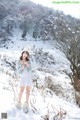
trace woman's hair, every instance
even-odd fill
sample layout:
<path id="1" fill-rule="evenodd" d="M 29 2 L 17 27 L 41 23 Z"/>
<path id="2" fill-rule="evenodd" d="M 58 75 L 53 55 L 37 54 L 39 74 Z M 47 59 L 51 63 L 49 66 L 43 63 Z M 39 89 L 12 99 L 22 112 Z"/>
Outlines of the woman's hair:
<path id="1" fill-rule="evenodd" d="M 26 61 L 29 61 L 29 57 L 28 59 L 29 56 L 29 52 L 27 51 L 24 51 L 21 53 L 20 60 L 24 59 L 23 58 L 23 54 L 26 52 L 26 53 L 28 56 L 26 58 Z"/>

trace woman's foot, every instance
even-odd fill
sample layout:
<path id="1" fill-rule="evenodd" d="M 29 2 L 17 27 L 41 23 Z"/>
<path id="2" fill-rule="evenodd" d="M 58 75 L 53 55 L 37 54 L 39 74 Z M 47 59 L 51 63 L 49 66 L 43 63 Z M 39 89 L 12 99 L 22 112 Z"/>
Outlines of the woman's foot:
<path id="1" fill-rule="evenodd" d="M 23 110 L 26 114 L 28 112 L 29 108 L 29 106 L 27 102 L 26 101 L 23 105 Z"/>
<path id="2" fill-rule="evenodd" d="M 16 105 L 17 108 L 20 109 L 21 109 L 21 103 L 19 102 L 17 102 Z"/>

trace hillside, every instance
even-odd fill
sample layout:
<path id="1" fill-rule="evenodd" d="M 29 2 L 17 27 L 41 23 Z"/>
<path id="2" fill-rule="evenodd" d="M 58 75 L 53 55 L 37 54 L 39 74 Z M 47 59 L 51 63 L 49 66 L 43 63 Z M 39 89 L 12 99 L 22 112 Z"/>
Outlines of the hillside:
<path id="1" fill-rule="evenodd" d="M 63 114 L 66 110 L 67 115 L 64 116 L 63 119 L 64 120 L 80 119 L 79 112 L 80 114 L 80 110 L 78 107 L 75 102 L 74 95 L 74 90 L 72 84 L 71 86 L 71 81 L 67 74 L 68 74 L 71 72 L 70 67 L 70 63 L 67 59 L 64 53 L 59 50 L 59 46 L 60 47 L 55 41 L 54 46 L 49 42 L 47 41 L 46 40 L 45 45 L 43 41 L 34 41 L 34 37 L 33 40 L 28 33 L 28 41 L 21 41 L 20 31 L 18 32 L 17 30 L 18 34 L 18 41 L 16 40 L 17 38 L 16 34 L 14 32 L 14 37 L 11 38 L 12 44 L 11 42 L 6 45 L 8 45 L 8 49 L 4 48 L 0 48 L 0 56 L 1 54 L 0 63 L 1 64 L 0 71 L 0 77 L 1 75 L 0 86 L 1 91 L 0 93 L 1 99 L 0 106 L 0 112 L 7 112 L 8 116 L 8 120 L 15 120 L 19 119 L 23 120 L 23 118 L 26 119 L 33 120 L 31 119 L 37 120 L 35 119 L 40 119 L 40 120 L 44 118 L 48 111 L 49 109 L 50 120 L 55 116 L 60 109 L 63 109 Z M 21 111 L 23 110 L 18 111 L 15 107 L 15 103 L 17 95 L 18 89 L 18 79 L 16 82 L 15 73 L 14 64 L 19 57 L 22 50 L 22 49 L 26 49 L 30 52 L 30 56 L 33 73 L 33 87 L 31 91 L 30 102 L 31 100 L 30 106 L 30 110 L 28 114 L 26 115 Z M 22 100 L 24 103 L 24 94 Z M 34 109 L 33 105 L 35 105 L 36 109 Z M 8 96 L 10 96 L 10 99 L 8 99 Z M 30 42 L 30 39 L 32 39 L 32 40 Z M 6 103 L 5 101 L 6 98 Z"/>

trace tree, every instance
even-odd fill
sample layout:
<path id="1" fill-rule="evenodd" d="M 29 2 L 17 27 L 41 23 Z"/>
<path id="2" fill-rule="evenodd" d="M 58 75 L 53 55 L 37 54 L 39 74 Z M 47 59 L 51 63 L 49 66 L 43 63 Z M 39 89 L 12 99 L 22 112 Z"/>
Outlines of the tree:
<path id="1" fill-rule="evenodd" d="M 28 16 L 24 16 L 24 20 L 21 26 L 22 26 L 23 31 L 22 36 L 24 38 L 25 38 L 27 31 L 28 33 L 31 28 L 32 24 L 32 18 L 31 14 L 26 15 Z"/>

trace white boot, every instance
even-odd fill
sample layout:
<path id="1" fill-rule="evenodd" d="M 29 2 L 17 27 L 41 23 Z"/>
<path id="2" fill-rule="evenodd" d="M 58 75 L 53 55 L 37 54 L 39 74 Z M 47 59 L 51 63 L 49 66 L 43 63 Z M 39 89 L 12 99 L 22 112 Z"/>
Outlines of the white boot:
<path id="1" fill-rule="evenodd" d="M 17 102 L 16 105 L 17 108 L 20 109 L 21 109 L 21 103 Z"/>
<path id="2" fill-rule="evenodd" d="M 29 108 L 27 107 L 29 107 L 27 102 L 26 101 L 23 105 L 23 110 L 26 114 L 28 112 Z"/>

